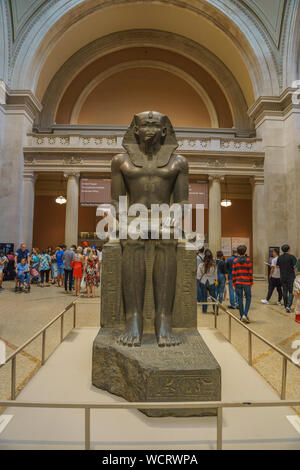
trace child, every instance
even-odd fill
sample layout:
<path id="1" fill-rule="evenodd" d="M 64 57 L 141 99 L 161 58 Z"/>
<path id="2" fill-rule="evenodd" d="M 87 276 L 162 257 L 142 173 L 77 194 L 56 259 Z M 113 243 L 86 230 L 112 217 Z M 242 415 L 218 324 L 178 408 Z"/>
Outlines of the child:
<path id="1" fill-rule="evenodd" d="M 293 289 L 293 294 L 295 298 L 295 321 L 298 323 L 300 323 L 300 275 L 298 275 L 295 280 L 294 282 Z"/>

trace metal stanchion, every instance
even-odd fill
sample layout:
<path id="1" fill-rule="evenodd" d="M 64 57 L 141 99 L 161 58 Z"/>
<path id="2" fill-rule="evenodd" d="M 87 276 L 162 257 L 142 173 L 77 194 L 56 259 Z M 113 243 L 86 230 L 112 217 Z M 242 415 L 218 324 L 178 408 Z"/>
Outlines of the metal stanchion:
<path id="1" fill-rule="evenodd" d="M 286 389 L 287 371 L 287 360 L 284 356 L 283 358 L 282 369 L 282 377 L 281 394 L 281 399 L 284 400 L 285 400 L 286 396 Z"/>
<path id="2" fill-rule="evenodd" d="M 64 333 L 64 315 L 62 315 L 61 318 L 61 333 L 60 335 L 61 339 L 60 339 L 62 343 L 63 341 L 64 335 L 63 331 Z"/>
<path id="3" fill-rule="evenodd" d="M 232 325 L 231 316 L 229 316 L 228 319 L 229 319 L 228 328 L 228 340 L 231 344 L 232 330 Z"/>
<path id="4" fill-rule="evenodd" d="M 44 330 L 42 334 L 42 360 L 41 362 L 43 366 L 45 362 L 46 342 L 46 330 Z"/>
<path id="5" fill-rule="evenodd" d="M 16 396 L 16 357 L 15 355 L 12 359 L 11 376 L 11 400 L 15 400 Z"/>
<path id="6" fill-rule="evenodd" d="M 252 334 L 250 330 L 248 332 L 248 361 L 249 365 L 253 366 L 252 365 Z"/>
<path id="7" fill-rule="evenodd" d="M 222 407 L 218 407 L 217 412 L 217 450 L 222 450 L 222 433 L 223 429 L 222 420 L 223 413 L 222 412 Z"/>
<path id="8" fill-rule="evenodd" d="M 76 328 L 76 313 L 77 315 L 76 309 L 76 305 L 77 305 L 75 301 L 73 304 L 73 328 Z"/>
<path id="9" fill-rule="evenodd" d="M 90 408 L 85 408 L 85 450 L 90 450 Z"/>

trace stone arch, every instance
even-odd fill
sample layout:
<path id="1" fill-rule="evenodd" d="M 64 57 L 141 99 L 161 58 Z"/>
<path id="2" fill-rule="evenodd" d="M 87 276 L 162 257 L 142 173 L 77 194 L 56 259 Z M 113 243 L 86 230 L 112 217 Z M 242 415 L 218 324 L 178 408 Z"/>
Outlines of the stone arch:
<path id="1" fill-rule="evenodd" d="M 148 30 L 133 30 L 128 31 L 113 33 L 103 38 L 98 39 L 89 44 L 78 51 L 63 65 L 53 78 L 48 87 L 42 102 L 43 106 L 43 110 L 40 117 L 39 126 L 43 129 L 47 129 L 54 123 L 56 110 L 59 103 L 65 91 L 76 75 L 88 65 L 96 59 L 109 53 L 114 51 L 124 49 L 133 45 L 151 47 L 155 46 L 165 50 L 175 51 L 192 60 L 203 68 L 212 75 L 224 93 L 231 109 L 234 123 L 235 126 L 241 129 L 248 129 L 250 125 L 247 113 L 247 105 L 244 96 L 238 83 L 232 74 L 219 59 L 204 47 L 184 37 L 162 31 Z"/>
<path id="2" fill-rule="evenodd" d="M 185 81 L 189 86 L 193 88 L 203 101 L 208 111 L 212 127 L 219 128 L 218 117 L 213 103 L 203 87 L 192 77 L 184 71 L 172 65 L 157 61 L 149 60 L 135 60 L 137 61 L 124 62 L 109 69 L 99 74 L 83 89 L 78 99 L 74 105 L 71 116 L 71 124 L 77 124 L 79 115 L 82 107 L 88 97 L 97 86 L 105 80 L 116 73 L 133 68 L 145 67 L 154 68 L 170 72 Z"/>
<path id="3" fill-rule="evenodd" d="M 180 8 L 183 12 L 189 12 L 204 18 L 216 26 L 216 33 L 219 29 L 224 32 L 224 37 L 229 38 L 233 45 L 232 50 L 238 49 L 248 69 L 248 74 L 250 75 L 255 96 L 279 94 L 279 81 L 274 54 L 266 33 L 257 23 L 254 13 L 242 3 L 236 0 L 225 2 L 221 0 L 213 0 L 209 2 L 202 0 L 191 2 L 187 0 L 162 0 L 153 2 L 153 8 L 168 5 L 173 8 Z M 75 0 L 69 2 L 63 0 L 49 3 L 43 10 L 43 15 L 33 19 L 26 32 L 18 42 L 12 62 L 12 72 L 10 85 L 15 88 L 27 88 L 35 92 L 44 61 L 50 50 L 54 48 L 59 38 L 72 26 L 79 23 L 83 18 L 100 10 L 112 8 L 116 6 L 149 5 L 150 1 L 124 0 Z"/>

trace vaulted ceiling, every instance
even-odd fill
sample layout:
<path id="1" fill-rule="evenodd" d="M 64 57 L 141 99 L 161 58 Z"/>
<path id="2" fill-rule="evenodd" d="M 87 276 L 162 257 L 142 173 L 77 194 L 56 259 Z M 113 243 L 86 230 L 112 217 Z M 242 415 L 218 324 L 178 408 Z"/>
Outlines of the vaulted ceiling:
<path id="1" fill-rule="evenodd" d="M 242 2 L 257 18 L 263 26 L 276 46 L 279 47 L 281 31 L 286 0 L 242 0 Z M 48 5 L 56 3 L 56 0 L 9 0 L 11 15 L 13 37 L 15 41 L 21 33 L 24 27 L 34 20 L 37 15 L 41 12 L 42 8 Z"/>

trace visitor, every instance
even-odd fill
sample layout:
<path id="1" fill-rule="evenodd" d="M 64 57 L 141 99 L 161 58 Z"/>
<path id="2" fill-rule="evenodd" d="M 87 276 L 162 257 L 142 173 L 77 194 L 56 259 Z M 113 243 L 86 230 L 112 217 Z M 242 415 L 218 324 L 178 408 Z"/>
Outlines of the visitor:
<path id="1" fill-rule="evenodd" d="M 83 255 L 85 255 L 86 257 L 87 250 L 89 247 L 87 242 L 85 240 L 83 243 Z"/>
<path id="2" fill-rule="evenodd" d="M 64 265 L 63 256 L 64 252 L 62 246 L 58 246 L 56 249 L 55 258 L 56 258 L 57 266 L 57 286 L 59 287 L 63 287 L 64 277 Z"/>
<path id="3" fill-rule="evenodd" d="M 56 250 L 53 250 L 50 256 L 51 256 L 51 269 L 52 285 L 58 285 L 58 268 L 56 256 Z"/>
<path id="4" fill-rule="evenodd" d="M 203 261 L 199 264 L 197 272 L 197 278 L 199 281 L 201 293 L 202 302 L 207 302 L 208 292 L 213 302 L 216 297 L 216 292 L 217 270 L 217 266 L 214 261 L 212 253 L 208 248 L 205 252 L 205 256 Z M 202 305 L 202 312 L 207 314 L 207 305 Z M 214 309 L 215 312 L 215 306 Z"/>
<path id="5" fill-rule="evenodd" d="M 39 252 L 38 248 L 33 248 L 32 251 L 31 257 L 30 270 L 31 282 L 37 282 L 39 285 L 41 281 L 40 272 L 40 265 Z"/>
<path id="6" fill-rule="evenodd" d="M 230 309 L 234 309 L 238 308 L 238 302 L 235 290 L 233 285 L 232 274 L 233 262 L 237 257 L 237 250 L 233 248 L 232 252 L 232 256 L 230 256 L 227 260 L 226 265 L 226 269 L 228 278 L 229 292 L 229 297 L 230 303 L 229 307 Z"/>
<path id="7" fill-rule="evenodd" d="M 295 279 L 293 286 L 293 294 L 295 298 L 295 321 L 298 323 L 300 323 L 300 275 L 298 275 Z"/>
<path id="8" fill-rule="evenodd" d="M 41 287 L 48 287 L 50 286 L 49 279 L 50 281 L 49 274 L 50 276 L 51 262 L 51 257 L 49 254 L 48 250 L 44 249 L 43 251 L 42 249 L 42 254 L 39 255 L 39 264 L 41 280 Z"/>
<path id="9" fill-rule="evenodd" d="M 264 304 L 269 305 L 274 290 L 276 287 L 278 294 L 278 298 L 277 305 L 281 306 L 281 301 L 283 296 L 282 292 L 282 288 L 280 278 L 280 269 L 278 265 L 277 267 L 277 262 L 279 255 L 279 249 L 274 247 L 273 252 L 269 280 L 269 284 L 268 293 L 266 299 L 262 299 L 261 302 Z"/>
<path id="10" fill-rule="evenodd" d="M 95 258 L 95 257 L 91 251 L 89 251 L 89 255 L 86 257 L 85 264 L 85 279 L 87 290 L 88 297 L 95 297 L 95 288 L 97 277 L 97 266 L 98 262 Z"/>
<path id="11" fill-rule="evenodd" d="M 204 246 L 198 250 L 197 257 L 197 272 L 200 263 L 203 262 L 204 258 Z M 200 286 L 199 280 L 197 278 L 197 301 L 198 303 L 202 302 L 202 292 Z"/>
<path id="12" fill-rule="evenodd" d="M 22 259 L 25 259 L 26 263 L 29 264 L 30 264 L 29 255 L 29 251 L 24 243 L 23 242 L 20 246 L 20 248 L 16 251 L 15 256 L 15 267 L 19 264 L 20 264 Z"/>
<path id="13" fill-rule="evenodd" d="M 78 246 L 74 255 L 73 262 L 72 260 L 71 265 L 73 269 L 73 276 L 75 281 L 74 285 L 75 289 L 75 294 L 76 296 L 80 296 L 80 292 L 81 282 L 83 275 L 83 271 L 84 257 L 82 254 L 82 247 Z"/>
<path id="14" fill-rule="evenodd" d="M 216 289 L 216 299 L 222 304 L 223 300 L 223 296 L 225 301 L 226 297 L 226 285 L 227 277 L 226 264 L 223 252 L 218 250 L 217 255 L 216 263 L 217 265 L 218 283 Z M 225 291 L 225 296 L 224 294 Z"/>
<path id="15" fill-rule="evenodd" d="M 64 265 L 65 285 L 64 284 L 65 289 L 65 293 L 72 292 L 73 278 L 73 269 L 72 264 L 71 264 L 74 258 L 74 245 L 72 245 L 69 249 L 65 249 L 62 259 L 63 259 Z"/>
<path id="16" fill-rule="evenodd" d="M 20 281 L 20 286 L 21 290 L 26 291 L 25 284 L 26 282 L 27 292 L 31 291 L 30 290 L 30 281 L 29 266 L 28 262 L 25 257 L 23 258 L 22 258 L 20 263 L 17 264 L 16 268 L 17 280 Z"/>
<path id="17" fill-rule="evenodd" d="M 102 259 L 103 255 L 102 250 L 102 246 L 101 248 L 97 248 L 98 262 L 97 280 L 97 284 L 96 286 L 97 288 L 99 283 L 100 285 L 100 281 L 102 276 Z"/>
<path id="18" fill-rule="evenodd" d="M 247 247 L 244 245 L 240 245 L 237 249 L 238 256 L 233 262 L 232 272 L 232 276 L 233 284 L 235 288 L 238 301 L 239 310 L 240 316 L 241 321 L 248 323 L 250 322 L 248 315 L 251 303 L 251 288 L 253 284 L 253 266 L 251 260 L 246 255 Z M 245 306 L 244 305 L 244 295 L 246 299 Z"/>
<path id="19" fill-rule="evenodd" d="M 1 251 L 0 254 L 0 291 L 4 290 L 3 289 L 3 285 L 4 271 L 5 268 L 8 264 L 8 259 L 5 255 L 3 251 Z"/>
<path id="20" fill-rule="evenodd" d="M 297 263 L 297 259 L 294 255 L 290 254 L 290 245 L 286 244 L 282 246 L 282 250 L 283 254 L 278 257 L 277 261 L 277 265 L 280 269 L 280 277 L 281 283 L 283 290 L 283 294 L 284 304 L 287 313 L 291 313 L 291 309 L 293 301 L 293 286 L 296 275 L 295 274 L 295 268 Z"/>

